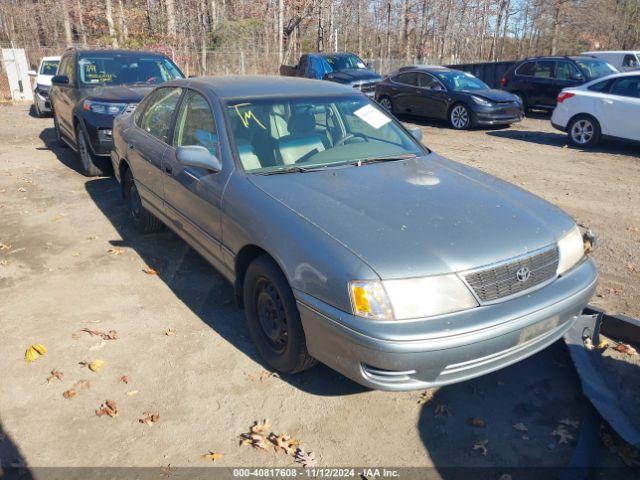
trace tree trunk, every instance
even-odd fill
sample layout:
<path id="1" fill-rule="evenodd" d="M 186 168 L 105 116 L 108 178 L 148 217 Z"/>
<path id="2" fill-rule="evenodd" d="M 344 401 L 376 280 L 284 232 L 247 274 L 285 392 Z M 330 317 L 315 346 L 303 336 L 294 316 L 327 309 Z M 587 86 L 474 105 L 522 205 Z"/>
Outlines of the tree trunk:
<path id="1" fill-rule="evenodd" d="M 170 37 L 175 38 L 176 36 L 176 26 L 175 9 L 175 5 L 174 0 L 164 0 L 166 9 L 166 23 L 167 33 Z"/>
<path id="2" fill-rule="evenodd" d="M 87 42 L 86 29 L 84 24 L 83 11 L 80 0 L 76 0 L 76 14 L 78 18 L 78 28 L 82 43 L 85 48 L 87 46 Z"/>
<path id="3" fill-rule="evenodd" d="M 279 64 L 282 65 L 284 60 L 284 44 L 283 46 L 284 38 L 284 0 L 278 0 L 278 52 Z"/>
<path id="4" fill-rule="evenodd" d="M 110 38 L 111 36 L 112 46 L 116 49 L 119 45 L 115 29 L 114 24 L 112 9 L 112 0 L 105 0 L 105 14 L 107 22 L 109 34 Z"/>
<path id="5" fill-rule="evenodd" d="M 65 35 L 66 47 L 71 46 L 72 42 L 73 43 L 71 27 L 68 8 L 67 0 L 63 0 L 60 4 L 63 23 Z"/>

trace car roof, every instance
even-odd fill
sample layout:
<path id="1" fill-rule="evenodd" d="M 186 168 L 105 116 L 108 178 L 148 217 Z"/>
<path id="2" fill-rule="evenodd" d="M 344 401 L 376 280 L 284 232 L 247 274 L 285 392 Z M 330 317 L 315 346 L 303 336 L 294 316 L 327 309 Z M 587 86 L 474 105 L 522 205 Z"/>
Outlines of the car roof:
<path id="1" fill-rule="evenodd" d="M 442 72 L 447 71 L 453 71 L 453 69 L 443 66 L 438 65 L 418 64 L 419 65 L 405 66 L 400 68 L 397 72 L 402 72 L 414 70 L 425 71 L 429 72 L 430 71 L 438 71 Z"/>
<path id="2" fill-rule="evenodd" d="M 62 58 L 59 56 L 44 56 L 46 57 L 42 57 L 41 61 L 54 61 L 56 60 L 58 61 Z"/>
<path id="3" fill-rule="evenodd" d="M 335 57 L 352 56 L 356 54 L 349 52 L 337 52 L 329 53 L 325 52 L 322 52 L 318 53 L 311 53 L 308 55 L 316 55 L 324 58 L 329 57 Z"/>
<path id="4" fill-rule="evenodd" d="M 141 50 L 113 49 L 88 49 L 72 48 L 72 50 L 81 55 L 94 55 L 98 56 L 103 55 L 146 55 L 162 57 L 167 57 L 163 53 L 151 51 Z"/>
<path id="5" fill-rule="evenodd" d="M 567 56 L 559 55 L 551 56 L 553 55 L 543 56 L 539 56 L 527 57 L 521 61 L 544 60 L 560 60 L 564 59 L 565 60 L 569 59 L 572 60 L 589 59 L 593 59 L 594 55 L 582 54 L 580 55 L 575 55 Z"/>
<path id="6" fill-rule="evenodd" d="M 595 51 L 583 52 L 582 55 L 587 55 L 592 56 L 590 55 L 605 54 L 635 54 L 640 53 L 640 50 L 602 50 L 600 51 Z"/>
<path id="7" fill-rule="evenodd" d="M 198 77 L 171 81 L 163 85 L 172 85 L 184 87 L 191 86 L 206 90 L 223 99 L 234 98 L 286 97 L 301 96 L 319 96 L 353 94 L 351 95 L 362 94 L 351 87 L 328 81 L 281 76 L 254 75 L 256 76 L 220 76 Z"/>

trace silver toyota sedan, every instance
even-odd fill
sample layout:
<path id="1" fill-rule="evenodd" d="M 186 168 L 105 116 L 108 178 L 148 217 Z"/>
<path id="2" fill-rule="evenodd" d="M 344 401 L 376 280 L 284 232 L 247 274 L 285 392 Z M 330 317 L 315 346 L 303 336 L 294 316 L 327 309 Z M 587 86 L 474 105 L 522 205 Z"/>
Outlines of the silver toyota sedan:
<path id="1" fill-rule="evenodd" d="M 221 77 L 178 80 L 157 87 L 132 111 L 116 117 L 111 160 L 134 224 L 145 233 L 167 225 L 233 283 L 238 300 L 245 309 L 249 332 L 259 352 L 271 367 L 281 372 L 300 372 L 320 361 L 363 385 L 382 390 L 412 390 L 458 382 L 496 370 L 534 354 L 559 339 L 570 328 L 595 290 L 598 274 L 593 261 L 586 256 L 584 237 L 573 219 L 557 207 L 509 183 L 437 155 L 420 143 L 420 130 L 410 130 L 360 92 L 334 83 L 284 77 Z"/>

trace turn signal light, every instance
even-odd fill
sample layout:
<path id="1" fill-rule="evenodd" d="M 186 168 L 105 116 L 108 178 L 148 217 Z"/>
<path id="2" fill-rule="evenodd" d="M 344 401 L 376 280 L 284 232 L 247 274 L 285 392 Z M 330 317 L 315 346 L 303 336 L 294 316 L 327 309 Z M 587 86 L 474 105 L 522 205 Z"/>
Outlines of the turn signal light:
<path id="1" fill-rule="evenodd" d="M 576 95 L 574 93 L 566 92 L 562 92 L 558 95 L 557 99 L 557 103 L 559 104 L 568 99 Z"/>

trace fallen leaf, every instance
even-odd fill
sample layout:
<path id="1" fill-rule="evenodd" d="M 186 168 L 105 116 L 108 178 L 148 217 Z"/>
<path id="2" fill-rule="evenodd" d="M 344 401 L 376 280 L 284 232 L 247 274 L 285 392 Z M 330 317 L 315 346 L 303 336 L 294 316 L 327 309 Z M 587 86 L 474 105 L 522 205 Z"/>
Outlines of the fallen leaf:
<path id="1" fill-rule="evenodd" d="M 81 380 L 77 382 L 76 383 L 72 388 L 64 392 L 63 393 L 63 397 L 66 399 L 70 399 L 74 398 L 77 394 L 78 391 L 84 390 L 90 387 L 90 382 L 87 380 Z"/>
<path id="2" fill-rule="evenodd" d="M 436 417 L 451 416 L 451 412 L 446 404 L 436 404 L 434 410 Z"/>
<path id="3" fill-rule="evenodd" d="M 599 341 L 601 342 L 596 346 L 597 349 L 602 350 L 606 349 L 609 345 L 608 346 L 608 341 L 603 339 L 603 340 Z"/>
<path id="4" fill-rule="evenodd" d="M 261 422 L 255 421 L 253 425 L 249 428 L 251 433 L 256 433 L 261 434 L 266 432 L 271 426 L 271 425 L 268 420 L 265 419 Z"/>
<path id="5" fill-rule="evenodd" d="M 106 400 L 105 403 L 101 404 L 100 408 L 95 411 L 96 416 L 100 416 L 107 415 L 112 418 L 118 415 L 118 412 L 116 404 L 113 400 Z"/>
<path id="6" fill-rule="evenodd" d="M 612 348 L 621 353 L 622 353 L 626 354 L 630 356 L 637 355 L 637 351 L 635 348 L 628 344 L 621 343 Z"/>
<path id="7" fill-rule="evenodd" d="M 141 270 L 145 273 L 149 275 L 156 275 L 159 273 L 154 269 L 149 267 L 145 267 Z"/>
<path id="8" fill-rule="evenodd" d="M 8 245 L 0 242 L 0 251 L 7 250 L 9 250 L 13 247 L 10 245 Z"/>
<path id="9" fill-rule="evenodd" d="M 171 328 L 166 328 L 164 332 L 166 336 L 171 336 L 175 334 L 175 331 Z"/>
<path id="10" fill-rule="evenodd" d="M 483 439 L 485 440 L 478 440 L 478 441 L 474 443 L 473 448 L 474 452 L 476 450 L 480 450 L 482 455 L 485 456 L 487 455 L 488 451 L 487 445 L 489 441 L 488 439 Z"/>
<path id="11" fill-rule="evenodd" d="M 313 452 L 306 452 L 299 448 L 298 448 L 295 454 L 295 461 L 303 466 L 303 468 L 314 468 L 316 465 L 316 460 Z"/>
<path id="12" fill-rule="evenodd" d="M 580 421 L 578 420 L 573 420 L 566 418 L 559 421 L 560 424 L 563 425 L 574 428 L 578 428 Z"/>
<path id="13" fill-rule="evenodd" d="M 557 436 L 558 438 L 558 444 L 568 444 L 569 440 L 573 440 L 574 438 L 564 426 L 560 425 L 561 426 L 556 427 L 556 429 L 552 431 L 551 435 L 553 436 Z"/>
<path id="14" fill-rule="evenodd" d="M 25 355 L 25 360 L 28 362 L 32 362 L 36 360 L 41 356 L 46 354 L 47 352 L 46 348 L 40 343 L 36 343 L 31 346 L 26 350 Z"/>
<path id="15" fill-rule="evenodd" d="M 528 432 L 528 428 L 522 423 L 518 423 L 511 426 L 518 431 L 523 433 L 527 433 Z"/>
<path id="16" fill-rule="evenodd" d="M 112 248 L 107 251 L 108 254 L 113 255 L 119 255 L 123 253 L 124 253 L 124 249 L 116 248 Z"/>
<path id="17" fill-rule="evenodd" d="M 96 351 L 102 349 L 106 344 L 107 343 L 103 340 L 98 343 L 94 345 L 89 348 L 90 351 Z"/>
<path id="18" fill-rule="evenodd" d="M 27 192 L 27 190 L 23 187 L 19 187 L 18 190 L 20 192 Z"/>
<path id="19" fill-rule="evenodd" d="M 47 378 L 47 383 L 50 384 L 54 378 L 59 380 L 60 381 L 64 380 L 63 379 L 63 373 L 59 371 L 55 369 L 50 372 L 50 374 Z"/>
<path id="20" fill-rule="evenodd" d="M 240 445 L 245 445 L 264 450 L 270 450 L 271 443 L 267 442 L 267 438 L 263 434 L 257 433 L 244 433 L 240 436 L 241 438 Z"/>
<path id="21" fill-rule="evenodd" d="M 469 424 L 474 427 L 483 428 L 486 426 L 486 422 L 483 420 L 479 418 L 470 418 L 468 421 Z"/>
<path id="22" fill-rule="evenodd" d="M 294 455 L 299 444 L 298 440 L 289 436 L 286 432 L 276 436 L 274 433 L 271 433 L 268 438 L 274 446 L 276 452 L 282 451 L 289 455 Z"/>
<path id="23" fill-rule="evenodd" d="M 105 333 L 100 331 L 94 330 L 92 330 L 88 328 L 85 328 L 80 331 L 90 334 L 92 336 L 99 336 L 104 340 L 115 340 L 119 338 L 117 332 L 114 330 L 109 330 L 109 332 Z"/>
<path id="24" fill-rule="evenodd" d="M 159 413 L 147 412 L 143 412 L 144 417 L 139 419 L 139 422 L 147 425 L 150 426 L 159 421 L 160 416 Z"/>
<path id="25" fill-rule="evenodd" d="M 205 459 L 210 460 L 213 462 L 223 457 L 223 455 L 222 454 L 210 451 L 208 453 L 202 456 Z"/>
<path id="26" fill-rule="evenodd" d="M 280 378 L 279 374 L 278 373 L 265 370 L 261 370 L 259 373 L 255 374 L 248 375 L 246 376 L 250 379 L 248 380 L 254 381 L 258 380 L 262 382 L 270 378 Z"/>
<path id="27" fill-rule="evenodd" d="M 132 391 L 127 391 L 126 394 L 128 396 L 133 396 L 138 394 L 140 392 L 137 390 L 130 390 Z"/>
<path id="28" fill-rule="evenodd" d="M 129 377 L 125 375 L 123 376 L 121 376 L 120 381 L 123 383 L 128 384 L 129 382 Z"/>
<path id="29" fill-rule="evenodd" d="M 418 399 L 417 403 L 420 404 L 426 404 L 430 403 L 433 399 L 435 394 L 433 390 L 425 390 L 425 391 L 421 393 Z"/>
<path id="30" fill-rule="evenodd" d="M 80 362 L 80 365 L 88 367 L 89 369 L 95 373 L 97 373 L 101 370 L 105 363 L 105 361 L 103 360 L 97 359 L 90 362 L 86 361 Z"/>
<path id="31" fill-rule="evenodd" d="M 629 225 L 627 228 L 628 231 L 634 232 L 638 232 L 639 230 L 637 226 L 633 225 Z"/>

